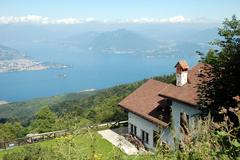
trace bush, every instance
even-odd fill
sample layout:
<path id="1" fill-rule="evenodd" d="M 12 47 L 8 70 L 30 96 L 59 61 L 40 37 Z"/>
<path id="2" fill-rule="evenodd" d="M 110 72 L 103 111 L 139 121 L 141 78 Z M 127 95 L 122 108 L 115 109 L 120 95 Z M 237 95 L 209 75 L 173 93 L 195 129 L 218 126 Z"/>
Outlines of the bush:
<path id="1" fill-rule="evenodd" d="M 3 156 L 3 160 L 46 160 L 57 159 L 61 159 L 61 155 L 57 155 L 57 153 L 52 150 L 48 148 L 45 148 L 39 145 L 30 145 L 32 146 L 27 146 L 19 150 L 8 153 Z"/>

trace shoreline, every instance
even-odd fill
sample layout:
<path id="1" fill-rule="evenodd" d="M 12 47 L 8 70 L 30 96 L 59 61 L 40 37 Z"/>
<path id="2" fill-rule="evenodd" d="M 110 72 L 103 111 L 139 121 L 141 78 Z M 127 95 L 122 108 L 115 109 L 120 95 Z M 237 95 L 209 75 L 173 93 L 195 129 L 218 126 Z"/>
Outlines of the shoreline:
<path id="1" fill-rule="evenodd" d="M 24 58 L 26 59 L 22 59 L 4 60 L 0 60 L 0 73 L 8 73 L 15 72 L 32 71 L 39 71 L 51 69 L 66 68 L 70 67 L 69 66 L 64 64 L 59 64 L 47 62 L 40 62 Z"/>

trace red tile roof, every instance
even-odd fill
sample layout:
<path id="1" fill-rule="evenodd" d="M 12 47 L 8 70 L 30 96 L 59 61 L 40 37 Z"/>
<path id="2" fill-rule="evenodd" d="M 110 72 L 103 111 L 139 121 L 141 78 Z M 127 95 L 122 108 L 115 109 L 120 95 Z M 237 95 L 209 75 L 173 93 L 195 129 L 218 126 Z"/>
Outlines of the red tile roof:
<path id="1" fill-rule="evenodd" d="M 138 115 L 154 123 L 155 123 L 159 124 L 163 126 L 167 126 L 169 122 L 169 117 L 164 117 L 161 121 L 158 117 L 154 116 L 157 113 L 152 113 L 160 107 L 164 107 L 164 103 L 162 103 L 164 100 L 166 98 L 185 103 L 196 108 L 198 99 L 197 92 L 197 86 L 200 82 L 201 78 L 201 76 L 199 76 L 200 71 L 202 70 L 204 65 L 202 64 L 198 64 L 190 70 L 188 72 L 188 83 L 181 87 L 171 84 L 169 84 L 154 80 L 151 79 L 146 82 L 136 90 L 120 102 L 119 105 L 125 109 Z"/>
<path id="2" fill-rule="evenodd" d="M 182 60 L 178 61 L 178 63 L 174 66 L 177 67 L 175 66 L 180 65 L 182 69 L 188 69 L 189 67 L 186 61 L 185 60 Z"/>
<path id="3" fill-rule="evenodd" d="M 159 102 L 164 99 L 164 98 L 158 95 L 160 91 L 166 87 L 167 87 L 168 84 L 158 81 L 150 79 L 136 90 L 120 102 L 119 105 L 125 109 L 138 115 L 152 122 L 166 126 L 168 122 L 161 121 L 157 118 L 154 117 L 150 115 L 151 112 L 159 106 Z"/>
<path id="4" fill-rule="evenodd" d="M 171 84 L 167 85 L 169 86 L 159 92 L 159 95 L 165 97 L 175 100 L 185 103 L 190 104 L 188 105 L 196 106 L 198 101 L 198 96 L 197 92 L 198 84 L 200 84 L 201 80 L 202 77 L 199 75 L 204 66 L 204 64 L 199 64 L 195 66 L 190 70 L 188 72 L 188 83 L 183 86 L 179 87 L 175 85 Z"/>

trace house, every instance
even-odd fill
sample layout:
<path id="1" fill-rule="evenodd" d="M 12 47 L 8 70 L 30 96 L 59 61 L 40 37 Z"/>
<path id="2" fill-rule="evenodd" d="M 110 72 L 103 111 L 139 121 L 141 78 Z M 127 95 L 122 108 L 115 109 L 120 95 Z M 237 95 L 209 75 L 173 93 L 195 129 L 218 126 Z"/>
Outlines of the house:
<path id="1" fill-rule="evenodd" d="M 156 145 L 159 135 L 161 140 L 169 144 L 173 144 L 173 135 L 170 129 L 170 127 L 174 129 L 174 133 L 177 138 L 181 139 L 181 127 L 184 123 L 183 119 L 185 116 L 185 124 L 187 120 L 187 124 L 189 128 L 193 127 L 196 118 L 201 112 L 198 107 L 197 102 L 198 101 L 197 86 L 201 80 L 201 76 L 203 64 L 198 64 L 191 69 L 189 67 L 185 60 L 181 60 L 175 65 L 176 71 L 176 84 L 171 84 L 165 83 L 151 79 L 146 82 L 132 93 L 121 101 L 118 105 L 127 111 L 128 111 L 128 132 L 136 136 L 143 142 L 146 147 L 150 149 L 154 149 Z"/>

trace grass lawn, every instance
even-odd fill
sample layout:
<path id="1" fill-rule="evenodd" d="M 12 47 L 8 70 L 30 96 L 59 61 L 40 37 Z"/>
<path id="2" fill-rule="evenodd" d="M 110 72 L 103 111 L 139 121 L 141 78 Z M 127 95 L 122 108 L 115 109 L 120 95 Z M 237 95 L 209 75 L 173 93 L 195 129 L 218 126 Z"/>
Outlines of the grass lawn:
<path id="1" fill-rule="evenodd" d="M 114 159 L 114 157 L 120 157 L 127 160 L 133 160 L 131 159 L 142 160 L 151 159 L 151 157 L 149 156 L 128 156 L 115 147 L 110 143 L 104 139 L 98 134 L 95 132 L 92 133 L 86 133 L 75 136 L 71 136 L 63 137 L 52 140 L 47 141 L 38 143 L 36 144 L 46 148 L 48 148 L 58 152 L 65 153 L 69 153 L 65 155 L 69 155 L 73 158 L 72 159 L 76 158 L 79 159 L 85 159 L 86 157 L 90 158 L 93 154 L 95 158 L 96 159 L 101 159 L 105 160 L 110 159 Z M 7 153 L 16 152 L 21 152 L 21 149 L 22 151 L 24 147 L 15 147 L 17 148 L 1 151 L 0 152 L 0 159 L 2 159 L 3 155 Z M 33 144 L 29 145 L 30 146 Z"/>

